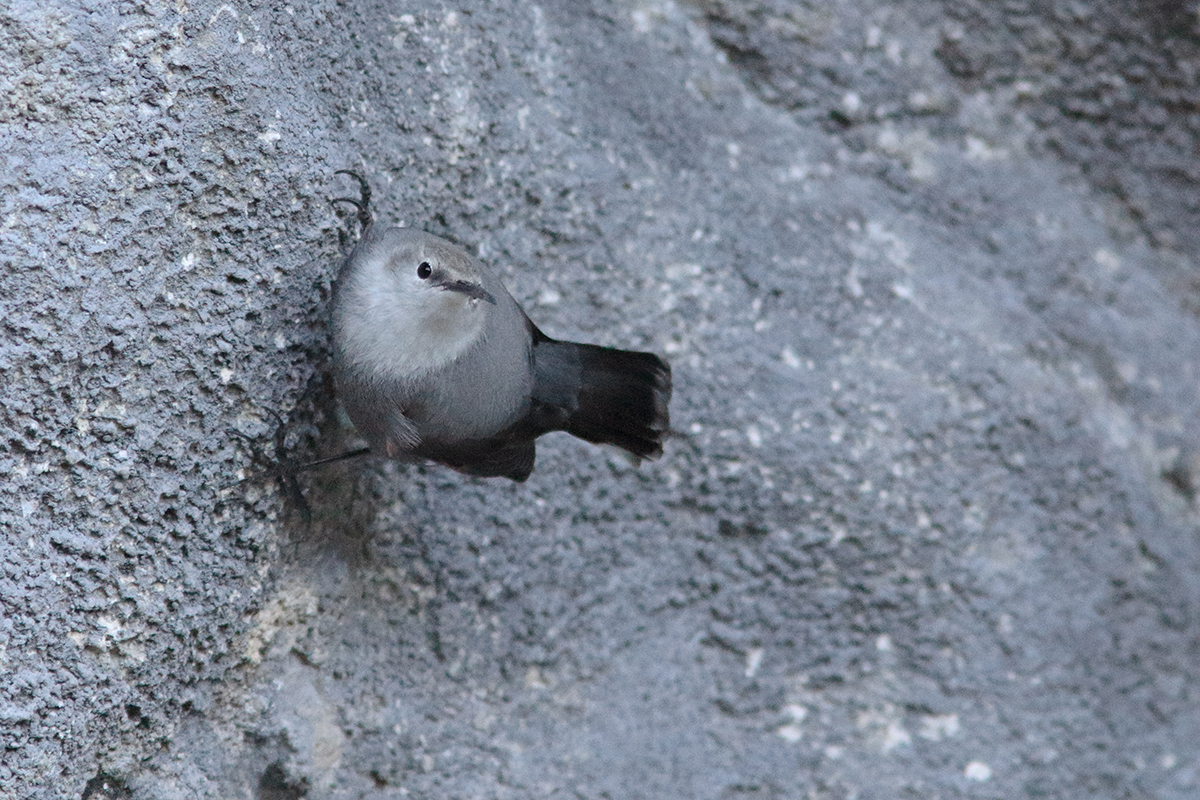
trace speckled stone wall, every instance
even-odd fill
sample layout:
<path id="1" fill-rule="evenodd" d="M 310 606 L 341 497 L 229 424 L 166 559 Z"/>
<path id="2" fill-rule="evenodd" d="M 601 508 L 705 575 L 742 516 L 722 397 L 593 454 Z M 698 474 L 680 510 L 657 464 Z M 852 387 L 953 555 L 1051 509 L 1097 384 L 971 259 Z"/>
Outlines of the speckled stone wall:
<path id="1" fill-rule="evenodd" d="M 1195 797 L 1200 776 L 1196 608 L 1200 590 L 1200 282 L 1196 278 L 1197 17 L 1164 3 L 592 2 L 398 3 L 16 2 L 0 7 L 0 297 L 4 335 L 0 343 L 0 795 L 18 798 L 826 798 Z M 336 169 L 355 169 L 373 184 L 377 217 L 453 238 L 492 266 L 548 335 L 660 352 L 674 364 L 673 438 L 662 461 L 640 465 L 557 433 L 542 440 L 536 474 L 524 485 L 369 459 L 339 464 L 278 485 L 261 477 L 263 459 L 327 456 L 355 442 L 330 393 L 326 316 L 330 282 L 356 231 L 328 202 L 355 189 Z"/>

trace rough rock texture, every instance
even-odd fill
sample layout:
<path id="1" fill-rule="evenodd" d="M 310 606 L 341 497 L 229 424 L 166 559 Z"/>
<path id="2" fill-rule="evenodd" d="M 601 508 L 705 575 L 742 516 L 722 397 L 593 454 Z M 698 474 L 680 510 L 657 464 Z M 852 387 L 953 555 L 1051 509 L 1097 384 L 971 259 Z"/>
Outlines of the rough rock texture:
<path id="1" fill-rule="evenodd" d="M 1197 15 L 1167 2 L 666 2 L 256 3 L 15 1 L 0 8 L 0 249 L 4 337 L 0 350 L 0 603 L 0 795 L 27 798 L 1193 798 L 1200 792 L 1200 330 Z M 674 439 L 662 461 L 634 468 L 616 454 L 557 435 L 542 440 L 537 471 L 526 485 L 375 461 L 342 464 L 278 486 L 260 478 L 262 457 L 309 458 L 354 442 L 328 395 L 325 305 L 350 229 L 327 202 L 354 189 L 338 169 L 356 168 L 374 184 L 379 217 L 455 238 L 493 265 L 548 334 L 663 352 L 675 365 Z"/>

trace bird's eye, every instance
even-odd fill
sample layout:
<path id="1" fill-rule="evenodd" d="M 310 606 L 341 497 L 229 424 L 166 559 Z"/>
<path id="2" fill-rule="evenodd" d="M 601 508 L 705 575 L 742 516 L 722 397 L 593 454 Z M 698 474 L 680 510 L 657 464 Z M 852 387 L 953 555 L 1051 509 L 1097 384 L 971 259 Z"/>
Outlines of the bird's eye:
<path id="1" fill-rule="evenodd" d="M 432 266 L 427 262 L 421 262 L 417 269 L 417 277 L 423 280 L 428 279 L 432 273 Z"/>

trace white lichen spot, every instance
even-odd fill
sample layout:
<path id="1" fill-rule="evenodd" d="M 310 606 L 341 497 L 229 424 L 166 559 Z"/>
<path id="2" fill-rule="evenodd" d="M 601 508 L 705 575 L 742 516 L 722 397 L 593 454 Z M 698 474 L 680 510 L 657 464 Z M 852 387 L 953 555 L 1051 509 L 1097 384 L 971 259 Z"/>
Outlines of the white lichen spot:
<path id="1" fill-rule="evenodd" d="M 444 26 L 448 28 L 453 28 L 457 26 L 459 22 L 459 14 L 455 11 L 449 11 L 444 18 Z"/>
<path id="2" fill-rule="evenodd" d="M 1109 250 L 1101 248 L 1094 253 L 1093 257 L 1097 265 L 1110 272 L 1118 269 L 1121 265 L 1121 260 L 1119 256 Z"/>
<path id="3" fill-rule="evenodd" d="M 893 647 L 890 637 L 886 634 L 882 634 L 876 639 L 875 646 L 877 651 L 882 652 L 888 652 L 892 651 Z"/>
<path id="4" fill-rule="evenodd" d="M 930 715 L 922 718 L 922 725 L 919 735 L 923 738 L 930 741 L 938 741 L 955 736 L 961 730 L 957 713 L 956 714 Z"/>
<path id="5" fill-rule="evenodd" d="M 889 722 L 884 735 L 882 746 L 882 750 L 886 753 L 898 747 L 910 745 L 912 740 L 909 733 L 897 719 Z"/>
<path id="6" fill-rule="evenodd" d="M 882 752 L 887 753 L 899 747 L 910 745 L 912 740 L 911 736 L 902 723 L 898 709 L 890 704 L 886 704 L 881 708 L 868 710 L 859 714 L 856 720 L 857 727 L 869 734 L 869 738 L 878 746 Z"/>
<path id="7" fill-rule="evenodd" d="M 481 710 L 474 716 L 473 725 L 477 731 L 488 732 L 493 728 L 497 720 L 496 715 L 486 710 Z"/>
<path id="8" fill-rule="evenodd" d="M 136 641 L 128 641 L 121 644 L 120 649 L 121 653 L 130 660 L 136 663 L 144 663 L 147 658 L 144 645 Z"/>
<path id="9" fill-rule="evenodd" d="M 786 741 L 790 743 L 795 743 L 801 741 L 803 734 L 801 724 L 808 714 L 808 710 L 802 705 L 791 704 L 784 707 L 783 711 L 792 719 L 777 730 L 777 734 Z"/>
<path id="10" fill-rule="evenodd" d="M 664 272 L 667 279 L 672 281 L 677 280 L 698 277 L 703 273 L 703 267 L 698 263 L 680 263 L 672 264 L 665 267 Z"/>
<path id="11" fill-rule="evenodd" d="M 228 384 L 234 375 L 234 371 L 228 367 L 220 369 L 219 374 L 219 378 L 223 384 Z"/>
<path id="12" fill-rule="evenodd" d="M 965 157 L 969 160 L 984 162 L 999 160 L 1007 157 L 1008 153 L 1005 149 L 993 147 L 983 139 L 968 135 L 965 140 Z"/>
<path id="13" fill-rule="evenodd" d="M 979 782 L 986 782 L 992 777 L 992 770 L 986 763 L 978 761 L 972 761 L 966 767 L 964 771 L 965 777 L 969 780 Z"/>
<path id="14" fill-rule="evenodd" d="M 286 337 L 281 333 L 277 333 L 274 339 L 274 344 L 278 350 L 284 350 L 288 345 L 288 341 Z"/>
<path id="15" fill-rule="evenodd" d="M 882 248 L 883 254 L 891 264 L 904 268 L 908 268 L 911 254 L 911 249 L 902 237 L 889 229 L 882 223 L 875 220 L 867 221 L 865 230 L 869 241 Z"/>
<path id="16" fill-rule="evenodd" d="M 759 647 L 754 648 L 750 648 L 747 653 L 746 660 L 745 677 L 749 678 L 753 678 L 757 672 L 762 662 L 764 654 L 764 649 Z"/>
<path id="17" fill-rule="evenodd" d="M 798 369 L 802 364 L 800 359 L 791 347 L 784 347 L 781 352 L 780 356 L 785 365 L 794 369 Z"/>
<path id="18" fill-rule="evenodd" d="M 792 724 L 788 724 L 778 729 L 777 734 L 786 741 L 790 743 L 795 743 L 801 741 L 803 734 L 802 730 L 798 725 Z"/>
<path id="19" fill-rule="evenodd" d="M 784 180 L 791 181 L 803 181 L 807 179 L 811 173 L 810 167 L 806 164 L 802 163 L 794 163 L 789 166 Z"/>
<path id="20" fill-rule="evenodd" d="M 746 429 L 746 435 L 749 442 L 755 448 L 761 447 L 762 443 L 762 435 L 757 426 L 751 425 Z"/>
<path id="21" fill-rule="evenodd" d="M 310 588 L 302 584 L 296 583 L 282 587 L 255 615 L 254 624 L 246 636 L 243 657 L 250 664 L 260 664 L 268 649 L 276 639 L 277 634 L 284 632 L 284 641 L 278 642 L 284 652 L 288 650 L 301 629 L 300 622 L 316 613 L 318 602 L 316 595 Z"/>
<path id="22" fill-rule="evenodd" d="M 542 305 L 556 305 L 562 300 L 561 295 L 556 289 L 546 287 L 542 289 L 537 298 L 537 302 Z"/>
<path id="23" fill-rule="evenodd" d="M 124 629 L 121 623 L 117 620 L 108 616 L 100 616 L 97 620 L 98 624 L 105 629 L 106 633 L 109 637 L 116 638 Z"/>
<path id="24" fill-rule="evenodd" d="M 268 128 L 267 130 L 259 134 L 257 138 L 265 144 L 270 144 L 280 140 L 283 135 L 273 128 Z"/>
<path id="25" fill-rule="evenodd" d="M 534 688 L 541 689 L 548 688 L 548 684 L 543 678 L 537 667 L 530 667 L 526 672 L 524 681 L 527 688 Z"/>
<path id="26" fill-rule="evenodd" d="M 844 279 L 844 285 L 847 292 L 852 298 L 857 299 L 861 298 L 864 293 L 864 288 L 858 276 L 857 267 L 851 267 Z"/>
<path id="27" fill-rule="evenodd" d="M 911 301 L 914 295 L 912 287 L 906 284 L 900 283 L 893 283 L 892 290 L 894 295 L 901 299 Z"/>

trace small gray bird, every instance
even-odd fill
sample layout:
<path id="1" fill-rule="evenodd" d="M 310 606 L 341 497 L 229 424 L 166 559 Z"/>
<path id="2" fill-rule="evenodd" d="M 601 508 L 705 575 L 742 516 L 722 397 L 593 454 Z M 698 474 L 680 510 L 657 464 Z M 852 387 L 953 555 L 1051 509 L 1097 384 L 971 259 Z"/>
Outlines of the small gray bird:
<path id="1" fill-rule="evenodd" d="M 617 445 L 638 458 L 656 458 L 662 454 L 662 438 L 669 429 L 670 366 L 656 355 L 553 340 L 539 331 L 493 273 L 478 260 L 452 243 L 422 231 L 369 226 L 339 273 L 333 300 L 335 379 L 344 408 L 373 451 L 401 460 L 438 462 L 472 476 L 501 476 L 524 482 L 534 467 L 536 437 L 559 429 L 590 442 Z"/>

